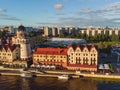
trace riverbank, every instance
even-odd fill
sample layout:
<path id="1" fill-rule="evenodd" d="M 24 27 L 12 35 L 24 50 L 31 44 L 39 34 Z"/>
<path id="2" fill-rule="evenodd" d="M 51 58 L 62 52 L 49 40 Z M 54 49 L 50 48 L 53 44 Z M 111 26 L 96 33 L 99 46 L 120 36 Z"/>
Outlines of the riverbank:
<path id="1" fill-rule="evenodd" d="M 59 75 L 63 74 L 67 74 L 72 76 L 72 78 L 85 78 L 83 77 L 88 78 L 96 78 L 111 79 L 119 79 L 120 81 L 120 75 L 110 74 L 103 74 L 89 73 L 77 73 L 77 75 L 75 71 L 44 71 L 44 73 L 38 72 L 37 72 L 34 70 L 27 70 L 33 73 L 35 73 L 36 77 L 56 77 L 56 79 Z M 21 75 L 20 70 L 22 69 L 0 69 L 0 75 L 6 76 L 4 75 L 15 76 L 20 76 Z"/>

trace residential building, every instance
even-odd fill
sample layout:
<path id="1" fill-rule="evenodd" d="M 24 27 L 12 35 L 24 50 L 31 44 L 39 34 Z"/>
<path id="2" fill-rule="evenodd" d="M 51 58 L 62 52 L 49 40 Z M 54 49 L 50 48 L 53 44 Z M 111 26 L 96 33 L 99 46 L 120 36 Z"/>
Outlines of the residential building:
<path id="1" fill-rule="evenodd" d="M 114 35 L 112 34 L 120 36 L 120 29 L 114 29 L 106 27 L 107 28 L 91 28 L 93 27 L 89 28 L 83 29 L 80 31 L 82 34 L 85 34 L 89 36 L 93 36 L 99 34 L 104 34 L 108 33 L 110 35 Z"/>
<path id="2" fill-rule="evenodd" d="M 44 27 L 43 30 L 44 28 L 44 32 L 43 36 L 48 36 L 52 35 L 52 29 L 48 27 Z"/>
<path id="3" fill-rule="evenodd" d="M 58 35 L 58 31 L 56 27 L 52 27 L 52 36 L 57 36 Z"/>

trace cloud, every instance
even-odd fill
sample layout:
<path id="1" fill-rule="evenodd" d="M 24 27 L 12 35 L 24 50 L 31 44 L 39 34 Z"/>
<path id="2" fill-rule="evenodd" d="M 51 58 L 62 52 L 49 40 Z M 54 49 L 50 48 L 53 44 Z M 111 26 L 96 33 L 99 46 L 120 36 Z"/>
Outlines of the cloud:
<path id="1" fill-rule="evenodd" d="M 118 20 L 118 18 L 111 19 L 103 18 L 93 18 L 95 19 L 91 18 L 87 18 L 73 17 L 68 17 L 70 18 L 66 17 L 68 18 L 60 18 L 59 21 L 59 25 L 64 26 L 68 26 L 66 25 L 73 26 L 82 26 L 80 27 L 87 26 L 99 26 L 103 27 L 108 26 L 114 27 L 115 26 L 119 26 L 119 22 L 115 20 Z"/>
<path id="2" fill-rule="evenodd" d="M 63 7 L 63 5 L 61 4 L 55 4 L 54 7 L 56 10 L 61 10 Z"/>
<path id="3" fill-rule="evenodd" d="M 4 9 L 0 8 L 0 12 L 6 12 L 6 9 Z"/>
<path id="4" fill-rule="evenodd" d="M 55 15 L 59 16 L 66 15 L 66 13 L 59 12 L 58 11 Z"/>
<path id="5" fill-rule="evenodd" d="M 62 1 L 67 2 L 69 0 L 64 0 Z"/>
<path id="6" fill-rule="evenodd" d="M 105 7 L 101 8 L 102 9 L 91 10 L 87 8 L 84 8 L 82 9 L 87 11 L 82 12 L 84 11 L 81 12 L 81 11 L 78 13 L 83 14 L 105 14 L 103 15 L 107 14 L 106 15 L 113 13 L 116 14 L 114 13 L 119 13 L 120 15 L 120 2 L 115 2 L 117 3 L 113 3 Z"/>
<path id="7" fill-rule="evenodd" d="M 36 24 L 43 25 L 57 25 L 59 23 L 51 22 L 40 22 Z"/>
<path id="8" fill-rule="evenodd" d="M 84 7 L 80 9 L 84 11 L 89 11 L 91 9 L 88 7 Z"/>
<path id="9" fill-rule="evenodd" d="M 104 7 L 103 7 L 96 9 L 92 9 L 88 7 L 84 7 L 79 10 L 78 12 L 74 13 L 73 12 L 69 14 L 70 13 L 64 12 L 66 13 L 62 12 L 58 12 L 54 15 L 59 15 L 57 16 L 56 16 L 55 20 L 56 21 L 51 23 L 47 22 L 38 23 L 36 24 L 43 25 L 51 25 L 66 26 L 77 26 L 81 27 L 88 26 L 99 26 L 104 27 L 108 26 L 113 27 L 120 27 L 119 24 L 120 26 L 120 2 L 114 2 L 116 3 L 112 3 Z M 61 9 L 63 8 L 63 5 L 62 7 Z M 58 9 L 56 10 L 60 10 L 60 9 Z"/>
<path id="10" fill-rule="evenodd" d="M 21 20 L 17 18 L 9 15 L 4 14 L 0 14 L 0 19 L 5 20 L 10 20 L 19 21 Z"/>
<path id="11" fill-rule="evenodd" d="M 3 17 L 5 18 L 0 18 L 1 19 L 6 20 L 10 20 L 19 21 L 21 20 L 15 17 Z"/>

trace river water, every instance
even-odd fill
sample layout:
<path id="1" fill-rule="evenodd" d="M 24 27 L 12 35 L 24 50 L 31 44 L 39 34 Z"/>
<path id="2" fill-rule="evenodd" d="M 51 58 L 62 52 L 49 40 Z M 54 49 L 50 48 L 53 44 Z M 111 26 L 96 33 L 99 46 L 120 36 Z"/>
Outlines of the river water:
<path id="1" fill-rule="evenodd" d="M 65 81 L 66 80 L 59 80 L 56 78 L 50 78 L 40 77 L 30 78 L 32 79 L 28 78 L 22 78 L 18 76 L 0 76 L 0 90 L 120 90 L 120 82 L 117 82 L 113 81 L 115 82 L 105 81 L 97 81 L 89 79 L 73 79 Z"/>

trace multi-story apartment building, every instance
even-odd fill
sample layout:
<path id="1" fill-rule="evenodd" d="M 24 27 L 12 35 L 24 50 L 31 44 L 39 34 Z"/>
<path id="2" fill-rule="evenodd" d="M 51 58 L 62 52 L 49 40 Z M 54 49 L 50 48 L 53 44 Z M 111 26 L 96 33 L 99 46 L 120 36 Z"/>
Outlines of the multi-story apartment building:
<path id="1" fill-rule="evenodd" d="M 56 27 L 52 27 L 52 36 L 58 36 L 58 31 Z"/>
<path id="2" fill-rule="evenodd" d="M 89 36 L 93 36 L 99 34 L 104 34 L 108 33 L 109 35 L 113 35 L 114 34 L 120 36 L 120 29 L 116 29 L 108 28 L 87 28 L 80 31 L 82 34 L 85 34 Z"/>
<path id="3" fill-rule="evenodd" d="M 52 35 L 52 29 L 48 27 L 45 27 L 43 28 L 44 32 L 43 36 L 48 36 Z"/>
<path id="4" fill-rule="evenodd" d="M 67 66 L 67 48 L 36 48 L 38 49 L 34 52 L 33 57 L 33 62 L 34 64 L 38 63 L 46 65 L 53 65 L 65 67 Z"/>

